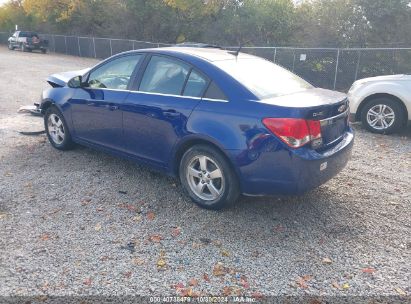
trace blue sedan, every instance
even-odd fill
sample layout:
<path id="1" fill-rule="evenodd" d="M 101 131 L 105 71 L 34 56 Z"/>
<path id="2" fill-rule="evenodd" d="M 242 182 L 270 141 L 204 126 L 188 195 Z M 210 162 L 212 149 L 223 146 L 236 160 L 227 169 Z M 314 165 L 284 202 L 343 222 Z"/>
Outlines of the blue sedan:
<path id="1" fill-rule="evenodd" d="M 130 159 L 179 178 L 187 194 L 199 206 L 210 209 L 219 209 L 235 202 L 240 195 L 300 194 L 323 184 L 343 169 L 350 157 L 354 137 L 348 121 L 349 111 L 347 97 L 342 93 L 316 88 L 294 74 L 266 60 L 247 54 L 211 48 L 172 47 L 125 52 L 114 56 L 87 70 L 52 75 L 47 80 L 52 87 L 43 92 L 40 109 L 44 116 L 46 132 L 52 146 L 61 150 L 70 149 L 77 143 Z"/>

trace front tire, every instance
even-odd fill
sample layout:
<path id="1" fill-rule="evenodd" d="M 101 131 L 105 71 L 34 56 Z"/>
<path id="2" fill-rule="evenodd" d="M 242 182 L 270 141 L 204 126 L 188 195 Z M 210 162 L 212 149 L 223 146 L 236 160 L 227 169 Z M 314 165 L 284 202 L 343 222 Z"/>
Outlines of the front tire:
<path id="1" fill-rule="evenodd" d="M 374 133 L 383 134 L 390 134 L 395 132 L 402 126 L 403 122 L 403 115 L 402 110 L 400 104 L 396 101 L 392 99 L 385 97 L 381 97 L 370 100 L 364 107 L 361 113 L 361 120 L 366 129 Z"/>
<path id="2" fill-rule="evenodd" d="M 53 147 L 59 150 L 68 150 L 73 148 L 74 144 L 71 137 L 67 124 L 62 113 L 54 106 L 50 106 L 46 111 L 44 117 L 44 121 L 46 133 L 48 138 L 50 142 Z"/>
<path id="3" fill-rule="evenodd" d="M 11 43 L 10 41 L 8 44 L 8 49 L 10 50 L 14 50 L 14 48 L 12 44 Z"/>
<path id="4" fill-rule="evenodd" d="M 216 149 L 207 145 L 196 145 L 187 150 L 184 154 L 180 162 L 179 173 L 180 180 L 185 190 L 195 204 L 203 208 L 217 210 L 227 207 L 235 202 L 238 198 L 240 194 L 240 189 L 237 176 L 224 155 Z"/>

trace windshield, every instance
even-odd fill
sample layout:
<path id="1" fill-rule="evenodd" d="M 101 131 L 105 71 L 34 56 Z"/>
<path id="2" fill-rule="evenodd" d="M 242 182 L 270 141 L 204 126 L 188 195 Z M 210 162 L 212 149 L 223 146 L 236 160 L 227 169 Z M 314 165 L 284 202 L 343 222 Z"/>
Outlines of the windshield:
<path id="1" fill-rule="evenodd" d="M 242 59 L 238 58 L 237 60 L 227 60 L 214 62 L 214 64 L 229 74 L 234 78 L 241 83 L 259 98 L 263 99 L 285 95 L 302 91 L 312 88 L 313 86 L 301 78 L 287 70 L 269 61 L 257 58 L 247 59 Z"/>

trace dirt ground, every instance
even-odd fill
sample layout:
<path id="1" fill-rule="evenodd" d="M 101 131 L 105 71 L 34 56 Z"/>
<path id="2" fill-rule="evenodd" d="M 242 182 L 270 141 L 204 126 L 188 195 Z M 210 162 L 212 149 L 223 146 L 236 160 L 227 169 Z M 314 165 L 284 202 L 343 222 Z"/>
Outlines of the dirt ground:
<path id="1" fill-rule="evenodd" d="M 183 194 L 178 181 L 129 162 L 83 147 L 67 152 L 56 151 L 47 141 L 45 135 L 23 136 L 17 131 L 42 130 L 42 119 L 15 113 L 19 107 L 39 100 L 41 91 L 49 85 L 43 80 L 49 74 L 92 66 L 95 60 L 53 54 L 25 53 L 0 49 L 0 295 L 36 296 L 41 295 L 226 295 L 242 294 L 252 296 L 304 295 L 341 297 L 358 296 L 409 296 L 411 292 L 410 250 L 411 246 L 411 127 L 391 136 L 370 134 L 356 124 L 356 141 L 351 161 L 337 177 L 310 193 L 297 197 L 242 198 L 234 208 L 220 212 L 213 212 L 199 209 Z"/>

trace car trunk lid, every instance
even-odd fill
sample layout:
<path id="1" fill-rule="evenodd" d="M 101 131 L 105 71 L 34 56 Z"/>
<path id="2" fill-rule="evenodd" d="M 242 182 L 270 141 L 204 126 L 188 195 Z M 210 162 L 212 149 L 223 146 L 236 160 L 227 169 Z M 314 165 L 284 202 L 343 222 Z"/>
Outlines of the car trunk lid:
<path id="1" fill-rule="evenodd" d="M 324 149 L 338 142 L 342 138 L 348 127 L 348 117 L 349 115 L 348 100 L 345 94 L 339 92 L 316 88 L 282 96 L 260 100 L 261 103 L 290 108 L 289 117 L 302 118 L 308 120 L 320 121 L 321 129 L 321 142 L 317 141 L 312 142 L 314 149 Z"/>

